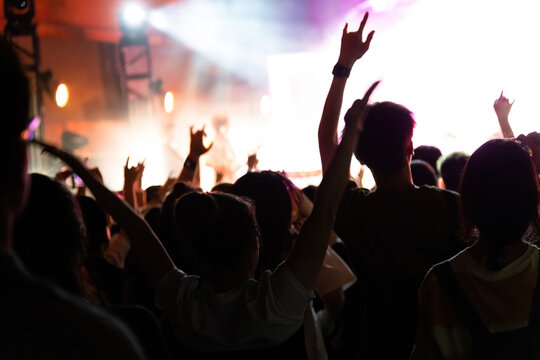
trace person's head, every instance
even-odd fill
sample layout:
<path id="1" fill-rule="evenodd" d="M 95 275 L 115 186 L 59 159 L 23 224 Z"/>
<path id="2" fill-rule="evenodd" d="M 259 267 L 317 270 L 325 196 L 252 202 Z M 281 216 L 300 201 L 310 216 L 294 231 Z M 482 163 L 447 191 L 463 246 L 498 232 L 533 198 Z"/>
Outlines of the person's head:
<path id="1" fill-rule="evenodd" d="M 148 204 L 160 204 L 162 203 L 161 192 L 161 186 L 159 185 L 152 185 L 145 189 L 146 195 L 146 200 Z"/>
<path id="2" fill-rule="evenodd" d="M 225 192 L 229 193 L 231 188 L 233 184 L 231 183 L 225 182 L 224 182 L 217 184 L 211 188 L 212 192 L 217 192 L 215 191 L 221 192 Z"/>
<path id="3" fill-rule="evenodd" d="M 476 150 L 471 156 L 464 170 L 460 190 L 465 220 L 479 229 L 481 239 L 486 238 L 488 250 L 492 256 L 496 256 L 508 243 L 519 240 L 531 221 L 537 218 L 538 182 L 533 164 L 529 152 L 518 141 L 497 139 L 488 141 Z"/>
<path id="4" fill-rule="evenodd" d="M 434 170 L 437 176 L 439 175 L 437 164 L 438 159 L 443 155 L 440 149 L 434 146 L 426 145 L 421 145 L 414 149 L 414 154 L 413 152 L 412 160 L 422 160 L 427 162 Z"/>
<path id="5" fill-rule="evenodd" d="M 0 149 L 4 164 L 3 174 L 0 178 L 0 225 L 4 234 L 0 234 L 0 248 L 9 247 L 11 229 L 15 216 L 23 208 L 28 190 L 27 161 L 26 144 L 21 138 L 21 132 L 27 128 L 29 121 L 29 106 L 30 92 L 28 80 L 23 72 L 21 64 L 12 47 L 4 38 L 0 38 L 0 103 L 2 127 L 0 134 Z"/>
<path id="6" fill-rule="evenodd" d="M 412 160 L 410 164 L 411 173 L 413 182 L 416 186 L 427 185 L 433 186 L 437 186 L 437 176 L 434 169 L 432 167 L 428 162 L 421 160 Z"/>
<path id="7" fill-rule="evenodd" d="M 466 164 L 469 158 L 468 154 L 461 152 L 454 152 L 444 157 L 440 162 L 440 173 L 444 183 L 445 188 L 449 190 L 458 191 L 461 180 L 462 175 Z"/>
<path id="8" fill-rule="evenodd" d="M 367 112 L 363 130 L 359 137 L 355 153 L 356 158 L 363 164 L 367 165 L 373 172 L 382 175 L 386 175 L 398 171 L 408 164 L 411 155 L 413 151 L 412 139 L 413 131 L 415 124 L 411 111 L 401 105 L 391 102 L 380 102 L 369 106 Z"/>
<path id="9" fill-rule="evenodd" d="M 35 275 L 49 279 L 69 291 L 76 294 L 82 294 L 83 286 L 80 272 L 86 258 L 86 236 L 80 208 L 72 195 L 64 186 L 41 174 L 31 174 L 31 182 L 32 182 L 28 204 L 15 222 L 13 242 L 13 248 L 28 269 Z"/>
<path id="10" fill-rule="evenodd" d="M 80 208 L 86 229 L 88 248 L 88 255 L 102 257 L 109 244 L 110 237 L 108 216 L 103 208 L 97 201 L 90 197 L 79 195 L 76 199 Z"/>
<path id="11" fill-rule="evenodd" d="M 194 264 L 189 253 L 190 248 L 186 247 L 184 243 L 180 241 L 177 233 L 175 217 L 174 215 L 176 202 L 179 198 L 188 193 L 194 191 L 199 191 L 199 189 L 194 188 L 183 182 L 179 182 L 174 185 L 172 190 L 165 199 L 161 208 L 159 221 L 159 230 L 157 233 L 164 246 L 171 257 L 174 263 L 185 271 L 196 274 L 198 272 L 193 268 Z"/>
<path id="12" fill-rule="evenodd" d="M 279 173 L 271 171 L 247 173 L 236 181 L 230 190 L 233 194 L 250 198 L 254 201 L 257 221 L 261 230 L 261 254 L 260 265 L 257 272 L 258 274 L 266 270 L 272 270 L 286 258 L 292 249 L 297 233 L 291 227 L 292 222 L 296 221 L 295 216 L 298 212 L 301 193 L 291 181 Z"/>
<path id="13" fill-rule="evenodd" d="M 204 269 L 207 276 L 212 276 L 213 273 L 239 267 L 249 270 L 252 277 L 258 261 L 259 239 L 259 231 L 255 217 L 254 206 L 244 198 L 229 194 L 216 192 L 212 193 L 191 192 L 178 199 L 175 208 L 175 218 L 179 236 L 190 244 Z"/>

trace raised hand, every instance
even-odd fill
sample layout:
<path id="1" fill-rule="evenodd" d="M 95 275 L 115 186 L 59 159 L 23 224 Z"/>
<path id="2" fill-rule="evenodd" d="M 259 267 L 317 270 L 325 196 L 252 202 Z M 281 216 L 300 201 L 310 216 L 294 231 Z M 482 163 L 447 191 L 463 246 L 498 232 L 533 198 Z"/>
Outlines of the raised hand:
<path id="1" fill-rule="evenodd" d="M 496 99 L 493 106 L 498 118 L 504 117 L 507 118 L 511 110 L 513 104 L 515 100 L 511 102 L 510 103 L 508 98 L 504 97 L 503 92 L 502 90 L 500 96 L 498 99 Z"/>
<path id="2" fill-rule="evenodd" d="M 124 182 L 127 184 L 135 185 L 140 183 L 144 169 L 145 168 L 144 161 L 142 163 L 138 163 L 137 166 L 133 167 L 129 167 L 129 161 L 130 157 L 128 155 L 124 168 Z"/>
<path id="3" fill-rule="evenodd" d="M 211 149 L 214 143 L 212 143 L 206 148 L 203 141 L 206 135 L 205 130 L 205 125 L 201 130 L 193 131 L 193 125 L 190 128 L 190 155 L 199 156 L 203 155 Z"/>
<path id="4" fill-rule="evenodd" d="M 504 138 L 514 138 L 515 136 L 509 122 L 509 118 L 508 117 L 511 109 L 514 102 L 510 103 L 508 99 L 504 95 L 502 90 L 499 98 L 495 100 L 494 105 L 494 109 L 497 115 L 498 121 Z"/>
<path id="5" fill-rule="evenodd" d="M 255 153 L 248 156 L 247 165 L 248 165 L 248 169 L 252 170 L 256 169 L 257 166 L 259 161 L 256 153 Z"/>
<path id="6" fill-rule="evenodd" d="M 357 31 L 348 32 L 348 24 L 344 26 L 341 42 L 341 48 L 338 63 L 344 66 L 351 68 L 356 60 L 360 59 L 368 50 L 375 31 L 371 31 L 367 36 L 365 42 L 363 39 L 363 33 L 369 14 L 370 13 L 366 12 L 362 21 L 361 22 Z"/>
<path id="7" fill-rule="evenodd" d="M 365 110 L 370 97 L 374 90 L 379 85 L 380 81 L 375 81 L 370 87 L 365 94 L 363 99 L 357 99 L 350 108 L 347 112 L 345 116 L 345 124 L 355 127 L 359 130 L 363 130 L 364 123 L 365 119 Z"/>

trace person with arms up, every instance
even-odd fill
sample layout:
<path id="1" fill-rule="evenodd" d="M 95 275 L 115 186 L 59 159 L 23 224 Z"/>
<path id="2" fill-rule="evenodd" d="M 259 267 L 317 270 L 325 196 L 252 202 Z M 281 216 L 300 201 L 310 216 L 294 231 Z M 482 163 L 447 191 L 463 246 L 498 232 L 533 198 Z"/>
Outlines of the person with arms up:
<path id="1" fill-rule="evenodd" d="M 376 183 L 375 192 L 360 188 L 351 180 L 346 188 L 337 213 L 334 228 L 336 233 L 348 247 L 358 280 L 352 289 L 356 294 L 347 299 L 344 311 L 346 340 L 349 349 L 347 357 L 404 359 L 409 357 L 413 346 L 416 329 L 417 293 L 424 275 L 432 265 L 455 254 L 462 249 L 458 228 L 457 194 L 432 187 L 415 187 L 411 181 L 410 162 L 413 149 L 412 138 L 415 122 L 410 111 L 402 105 L 390 102 L 380 102 L 372 105 L 367 109 L 363 132 L 359 136 L 358 143 L 354 153 L 358 160 L 370 168 Z M 370 32 L 364 41 L 363 34 L 368 17 L 366 13 L 357 31 L 348 32 L 347 24 L 343 30 L 339 59 L 333 71 L 334 76 L 326 101 L 320 123 L 318 136 L 323 172 L 327 169 L 337 145 L 337 128 L 346 82 L 353 65 L 368 51 L 374 32 Z"/>

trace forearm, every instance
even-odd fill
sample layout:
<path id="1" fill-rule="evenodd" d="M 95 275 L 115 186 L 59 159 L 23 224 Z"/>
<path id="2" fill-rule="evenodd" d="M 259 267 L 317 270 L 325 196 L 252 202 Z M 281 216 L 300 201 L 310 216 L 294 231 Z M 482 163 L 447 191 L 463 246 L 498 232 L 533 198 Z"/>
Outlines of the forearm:
<path id="1" fill-rule="evenodd" d="M 197 164 L 194 166 L 186 166 L 185 162 L 177 180 L 177 182 L 179 182 L 192 183 L 195 179 L 196 172 L 198 167 L 199 167 L 199 160 L 200 156 L 190 153 L 186 159 L 187 162 L 189 160 L 190 164 Z"/>
<path id="2" fill-rule="evenodd" d="M 325 172 L 333 157 L 338 145 L 338 137 L 337 135 L 339 119 L 342 105 L 345 86 L 347 81 L 347 77 L 334 77 L 326 99 L 318 131 L 319 148 L 323 171 Z"/>
<path id="3" fill-rule="evenodd" d="M 301 230 L 288 263 L 290 269 L 307 288 L 313 288 L 315 280 L 325 255 L 326 249 L 332 230 L 336 211 L 347 182 L 349 171 L 352 151 L 358 131 L 347 124 L 342 139 L 318 189 L 315 203 L 311 215 L 306 221 Z"/>
<path id="4" fill-rule="evenodd" d="M 91 175 L 85 167 L 75 159 L 65 159 L 69 166 L 80 176 L 99 202 L 104 208 L 116 221 L 126 233 L 131 241 L 132 246 L 148 277 L 153 283 L 157 283 L 168 270 L 172 269 L 174 265 L 157 237 L 143 218 L 138 215 L 127 203 L 122 200 Z"/>
<path id="5" fill-rule="evenodd" d="M 138 206 L 136 193 L 134 188 L 134 184 L 125 181 L 124 184 L 123 189 L 123 193 L 124 199 L 133 209 L 138 210 Z"/>
<path id="6" fill-rule="evenodd" d="M 509 122 L 508 116 L 498 116 L 498 121 L 504 138 L 514 138 L 515 136 Z"/>

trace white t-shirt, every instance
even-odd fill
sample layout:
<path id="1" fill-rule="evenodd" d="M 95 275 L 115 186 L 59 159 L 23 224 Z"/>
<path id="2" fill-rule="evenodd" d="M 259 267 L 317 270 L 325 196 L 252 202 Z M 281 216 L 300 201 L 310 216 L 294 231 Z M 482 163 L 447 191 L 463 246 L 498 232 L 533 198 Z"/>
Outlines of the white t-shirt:
<path id="1" fill-rule="evenodd" d="M 305 288 L 283 263 L 274 272 L 266 271 L 259 281 L 251 279 L 226 292 L 215 294 L 212 284 L 196 276 L 188 275 L 178 269 L 173 269 L 164 276 L 158 285 L 156 296 L 156 305 L 163 310 L 172 324 L 180 344 L 188 349 L 200 351 L 216 351 L 241 350 L 274 346 L 289 338 L 299 329 L 304 320 L 304 312 L 312 297 L 312 291 Z"/>

